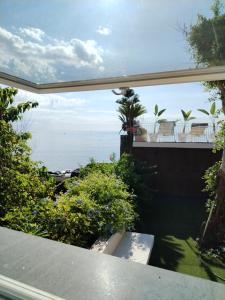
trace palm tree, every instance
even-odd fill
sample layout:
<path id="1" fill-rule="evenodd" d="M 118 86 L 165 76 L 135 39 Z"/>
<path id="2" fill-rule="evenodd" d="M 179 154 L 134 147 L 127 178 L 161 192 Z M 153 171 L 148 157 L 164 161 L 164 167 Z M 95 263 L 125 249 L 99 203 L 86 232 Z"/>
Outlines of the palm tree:
<path id="1" fill-rule="evenodd" d="M 122 130 L 126 131 L 128 136 L 129 149 L 131 153 L 131 151 L 133 139 L 133 135 L 136 129 L 135 126 L 137 125 L 136 118 L 142 115 L 147 112 L 145 107 L 138 102 L 140 102 L 139 97 L 134 91 L 133 89 L 127 88 L 124 94 L 121 99 L 119 99 L 115 102 L 119 104 L 119 107 L 117 111 L 119 112 L 119 119 L 121 120 L 122 124 Z"/>

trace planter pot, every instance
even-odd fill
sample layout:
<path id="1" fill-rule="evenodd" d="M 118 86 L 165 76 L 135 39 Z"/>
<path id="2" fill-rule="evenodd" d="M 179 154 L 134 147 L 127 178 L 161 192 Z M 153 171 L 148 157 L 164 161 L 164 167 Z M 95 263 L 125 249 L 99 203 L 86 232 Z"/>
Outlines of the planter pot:
<path id="1" fill-rule="evenodd" d="M 158 135 L 154 133 L 150 134 L 149 133 L 150 142 L 157 142 Z"/>
<path id="2" fill-rule="evenodd" d="M 147 135 L 136 135 L 135 138 L 135 142 L 147 142 Z"/>
<path id="3" fill-rule="evenodd" d="M 187 137 L 186 133 L 179 133 L 178 136 L 178 141 L 181 142 L 186 142 L 187 138 Z"/>
<path id="4" fill-rule="evenodd" d="M 208 142 L 214 142 L 215 140 L 215 133 L 211 133 L 208 138 Z"/>

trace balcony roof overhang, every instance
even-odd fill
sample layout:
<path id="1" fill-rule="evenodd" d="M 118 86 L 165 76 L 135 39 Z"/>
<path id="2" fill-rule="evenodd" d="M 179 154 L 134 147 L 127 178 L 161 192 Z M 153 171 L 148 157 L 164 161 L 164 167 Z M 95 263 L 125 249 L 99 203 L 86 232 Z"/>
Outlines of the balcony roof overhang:
<path id="1" fill-rule="evenodd" d="M 161 72 L 126 76 L 106 78 L 100 79 L 88 80 L 74 81 L 58 82 L 43 84 L 39 84 L 17 77 L 1 72 L 0 73 L 0 83 L 22 89 L 39 94 L 50 93 L 70 92 L 77 91 L 83 91 L 107 89 L 111 89 L 123 87 L 136 87 L 156 85 L 184 83 L 206 81 L 210 81 L 225 80 L 225 66 L 217 66 L 217 67 L 193 69 L 189 69 L 176 71 Z"/>

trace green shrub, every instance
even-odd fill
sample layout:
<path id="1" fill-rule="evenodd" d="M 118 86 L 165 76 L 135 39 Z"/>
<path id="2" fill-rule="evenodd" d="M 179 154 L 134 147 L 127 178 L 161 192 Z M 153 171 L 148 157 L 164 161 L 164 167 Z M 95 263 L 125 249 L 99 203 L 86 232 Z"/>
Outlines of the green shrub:
<path id="1" fill-rule="evenodd" d="M 90 163 L 85 166 L 80 168 L 80 172 L 79 177 L 82 178 L 93 172 L 100 172 L 104 174 L 108 174 L 109 175 L 114 174 L 118 177 L 122 179 L 123 182 L 127 185 L 129 190 L 131 191 L 135 191 L 142 180 L 141 175 L 138 173 L 142 173 L 143 169 L 141 168 L 140 167 L 140 162 L 138 166 L 138 164 L 135 160 L 132 155 L 128 154 L 123 154 L 119 160 L 117 161 L 113 160 L 113 162 L 111 163 L 102 163 L 96 162 L 93 158 Z"/>
<path id="2" fill-rule="evenodd" d="M 132 155 L 127 154 L 123 154 L 120 159 L 115 165 L 115 174 L 120 177 L 123 181 L 129 188 L 129 189 L 134 191 L 136 190 L 140 180 L 140 176 L 137 173 L 137 164 L 134 159 Z"/>
<path id="3" fill-rule="evenodd" d="M 103 224 L 99 225 L 99 231 L 102 234 L 106 234 L 110 232 L 108 231 L 114 232 L 120 230 L 124 227 L 130 229 L 133 227 L 134 221 L 136 214 L 135 215 L 133 200 L 132 202 L 133 195 L 127 191 L 127 187 L 120 178 L 113 174 L 104 174 L 100 172 L 92 172 L 82 179 L 70 181 L 68 185 L 69 190 L 66 196 L 71 197 L 75 196 L 79 197 L 84 194 L 89 196 L 92 201 L 97 205 L 101 213 L 104 220 Z"/>
<path id="4" fill-rule="evenodd" d="M 85 166 L 80 168 L 80 172 L 79 176 L 80 178 L 84 178 L 86 176 L 90 173 L 98 171 L 104 174 L 111 174 L 115 173 L 115 163 L 100 163 L 93 160 L 91 160 L 91 162 Z"/>
<path id="5" fill-rule="evenodd" d="M 46 230 L 45 226 L 43 226 L 43 221 L 42 223 L 40 204 L 39 204 L 38 208 L 33 205 L 29 204 L 29 205 L 21 207 L 16 206 L 7 212 L 3 220 L 6 226 L 12 229 L 25 232 L 26 233 L 40 236 L 45 237 L 49 237 L 48 233 Z"/>
<path id="6" fill-rule="evenodd" d="M 70 189 L 66 194 L 62 194 L 58 197 L 56 202 L 50 199 L 45 199 L 35 203 L 31 203 L 21 208 L 17 207 L 10 210 L 6 215 L 4 219 L 5 225 L 11 228 L 29 233 L 47 237 L 59 241 L 83 247 L 89 247 L 98 236 L 103 235 L 108 235 L 124 228 L 132 229 L 136 215 L 132 198 L 132 194 L 129 193 L 125 184 L 118 178 L 114 175 L 109 175 L 98 172 L 92 172 L 78 182 L 74 179 L 69 182 Z"/>

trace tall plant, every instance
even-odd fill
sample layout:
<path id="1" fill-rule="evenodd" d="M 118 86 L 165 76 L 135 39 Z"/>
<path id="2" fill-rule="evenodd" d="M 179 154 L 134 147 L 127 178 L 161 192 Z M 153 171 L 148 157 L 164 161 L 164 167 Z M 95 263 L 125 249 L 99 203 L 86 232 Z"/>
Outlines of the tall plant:
<path id="1" fill-rule="evenodd" d="M 119 119 L 121 120 L 122 124 L 122 130 L 126 131 L 128 136 L 129 150 L 131 153 L 131 149 L 133 140 L 133 136 L 135 129 L 134 125 L 136 125 L 136 118 L 142 115 L 147 112 L 146 109 L 140 102 L 139 96 L 135 93 L 133 89 L 127 88 L 124 93 L 124 94 L 121 99 L 119 99 L 115 102 L 119 104 L 118 113 L 119 111 Z"/>
<path id="2" fill-rule="evenodd" d="M 183 118 L 184 124 L 183 129 L 183 133 L 185 133 L 187 124 L 189 121 L 194 119 L 196 118 L 191 116 L 192 111 L 191 110 L 184 112 L 186 111 L 182 110 L 181 111 Z"/>
<path id="3" fill-rule="evenodd" d="M 155 121 L 154 124 L 154 135 L 156 132 L 156 128 L 157 122 L 158 124 L 160 120 L 160 116 L 167 110 L 165 109 L 163 109 L 159 110 L 159 108 L 157 104 L 156 104 L 154 108 Z"/>
<path id="4" fill-rule="evenodd" d="M 186 38 L 189 43 L 195 61 L 198 66 L 207 67 L 211 67 L 223 65 L 225 61 L 225 12 L 221 0 L 214 0 L 211 9 L 213 13 L 213 16 L 208 18 L 202 15 L 198 15 L 198 19 L 195 25 L 191 25 L 190 27 L 185 29 Z M 216 207 L 211 217 L 205 237 L 205 241 L 207 242 L 207 235 L 210 239 L 212 235 L 216 236 L 225 222 L 225 145 L 223 149 L 222 161 L 218 172 L 218 176 L 216 192 Z M 210 89 L 216 91 L 222 103 L 222 109 L 225 114 L 225 80 L 206 82 L 205 85 Z M 218 240 L 217 242 L 222 242 Z"/>
<path id="5" fill-rule="evenodd" d="M 216 118 L 218 118 L 219 111 L 218 111 L 216 107 L 216 103 L 214 101 L 211 106 L 209 111 L 208 111 L 204 109 L 199 109 L 197 110 L 211 117 L 211 119 L 213 126 L 213 131 L 215 135 L 216 127 Z"/>

